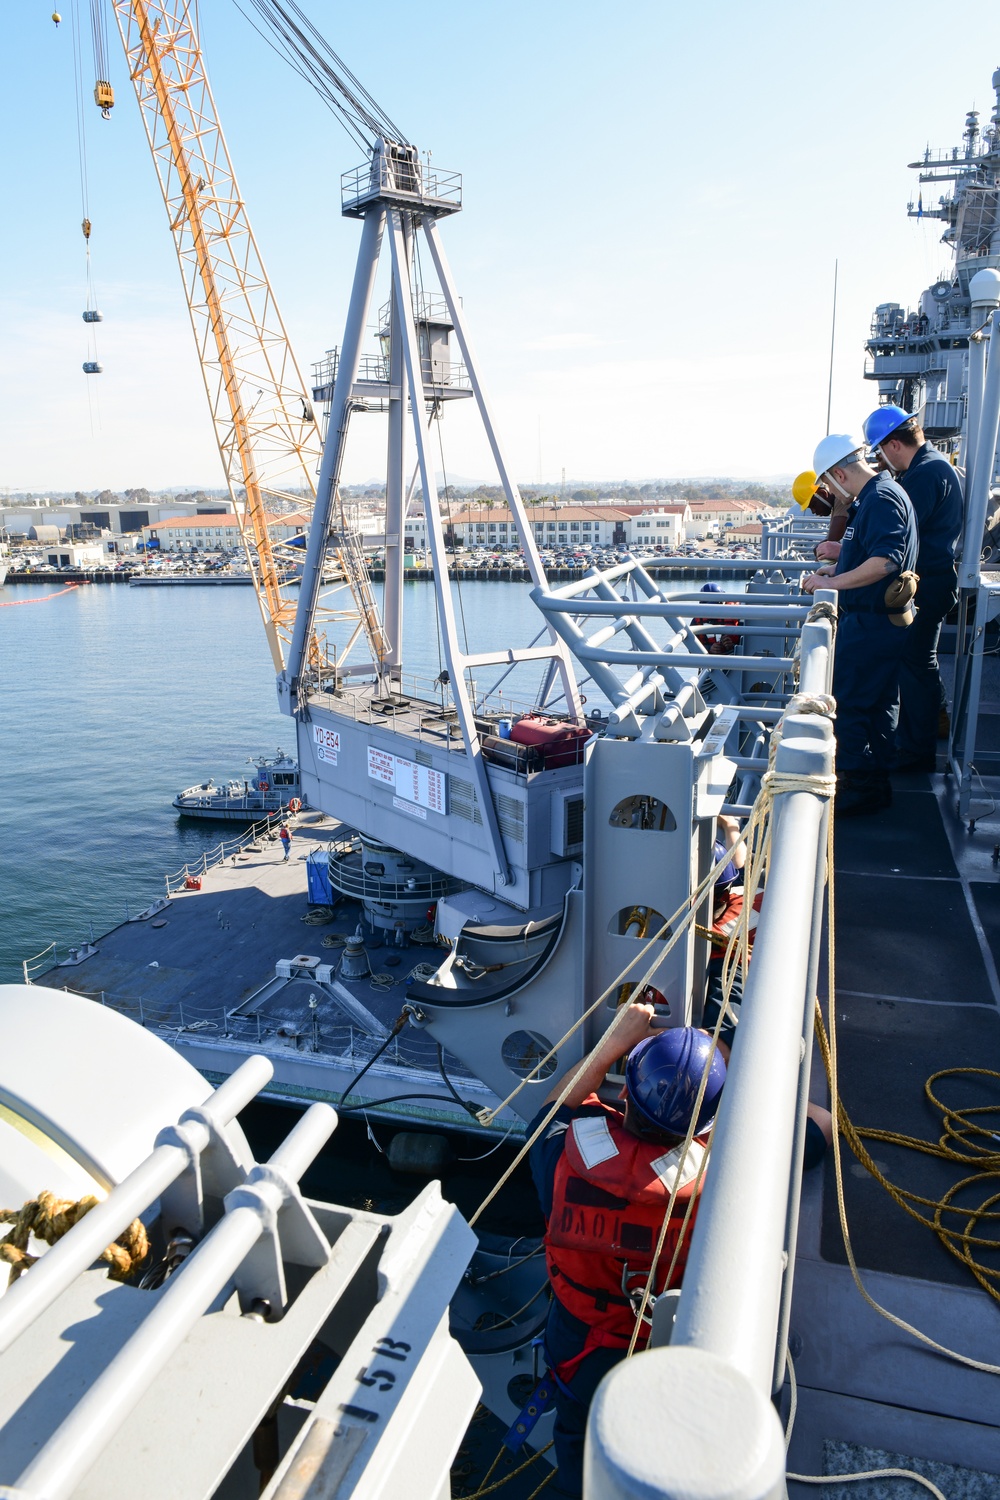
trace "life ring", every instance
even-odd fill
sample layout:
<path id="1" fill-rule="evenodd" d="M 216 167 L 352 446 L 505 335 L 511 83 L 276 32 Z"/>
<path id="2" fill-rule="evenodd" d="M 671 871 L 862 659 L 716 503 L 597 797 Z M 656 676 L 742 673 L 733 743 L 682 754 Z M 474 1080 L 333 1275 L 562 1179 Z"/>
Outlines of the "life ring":
<path id="1" fill-rule="evenodd" d="M 296 814 L 301 810 L 302 804 L 300 798 L 294 797 L 289 801 L 288 808 L 291 813 Z"/>
<path id="2" fill-rule="evenodd" d="M 269 789 L 269 784 L 264 780 L 258 782 L 258 789 L 262 792 L 267 792 Z"/>

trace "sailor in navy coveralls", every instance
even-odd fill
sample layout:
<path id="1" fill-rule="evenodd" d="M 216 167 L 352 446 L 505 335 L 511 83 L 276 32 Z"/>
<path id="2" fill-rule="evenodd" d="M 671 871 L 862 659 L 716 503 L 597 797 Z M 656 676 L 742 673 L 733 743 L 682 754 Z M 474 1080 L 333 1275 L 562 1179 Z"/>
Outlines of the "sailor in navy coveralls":
<path id="1" fill-rule="evenodd" d="M 900 771 L 934 771 L 936 762 L 936 742 L 946 701 L 939 671 L 937 651 L 943 621 L 957 600 L 956 550 L 963 526 L 964 498 L 960 473 L 926 438 L 916 418 L 893 404 L 872 411 L 864 426 L 865 437 L 910 497 L 919 529 L 917 619 L 907 632 L 900 667 L 900 700 L 896 768 Z"/>
<path id="2" fill-rule="evenodd" d="M 894 607 L 891 586 L 905 574 L 914 575 L 919 539 L 914 511 L 904 489 L 886 474 L 878 474 L 858 456 L 860 445 L 847 435 L 830 435 L 818 446 L 813 466 L 818 476 L 849 504 L 843 541 L 823 543 L 823 554 L 837 559 L 804 578 L 802 586 L 808 594 L 823 588 L 837 589 L 839 619 L 832 690 L 837 701 L 836 731 L 838 784 L 834 809 L 841 814 L 873 813 L 891 804 L 889 773 L 895 760 L 894 737 L 900 666 L 913 609 Z"/>

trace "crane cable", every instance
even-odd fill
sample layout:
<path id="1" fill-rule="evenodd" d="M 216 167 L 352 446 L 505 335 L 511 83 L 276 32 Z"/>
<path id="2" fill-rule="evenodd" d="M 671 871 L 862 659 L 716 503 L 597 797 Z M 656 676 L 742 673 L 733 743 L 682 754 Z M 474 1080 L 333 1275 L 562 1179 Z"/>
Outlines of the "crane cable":
<path id="1" fill-rule="evenodd" d="M 238 0 L 233 0 L 236 7 L 253 28 L 315 91 L 337 117 L 359 148 L 370 155 L 377 140 L 383 135 L 400 144 L 407 145 L 406 138 L 293 0 L 248 0 L 250 4 L 272 33 L 275 40 L 265 34 Z"/>
<path id="2" fill-rule="evenodd" d="M 71 12 L 73 47 L 73 68 L 79 175 L 82 214 L 81 227 L 85 244 L 86 314 L 97 314 L 97 296 L 93 275 L 90 249 L 91 223 L 89 212 L 89 178 L 87 156 L 84 99 L 82 46 L 79 7 L 81 0 L 71 0 Z M 96 329 L 97 317 L 84 316 L 87 327 L 87 363 L 99 364 Z M 91 436 L 95 436 L 95 406 L 98 430 L 100 426 L 99 395 L 88 380 L 87 387 Z M 97 29 L 91 8 L 92 29 L 96 39 Z"/>
<path id="3" fill-rule="evenodd" d="M 108 40 L 107 18 L 103 0 L 90 0 L 91 31 L 96 75 L 98 83 L 107 83 L 109 79 Z"/>

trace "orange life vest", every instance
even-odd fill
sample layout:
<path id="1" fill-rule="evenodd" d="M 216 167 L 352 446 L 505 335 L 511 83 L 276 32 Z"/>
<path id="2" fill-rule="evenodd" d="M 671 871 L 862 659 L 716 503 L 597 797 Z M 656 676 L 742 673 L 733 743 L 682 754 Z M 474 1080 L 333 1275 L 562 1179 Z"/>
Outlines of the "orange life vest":
<path id="1" fill-rule="evenodd" d="M 626 1348 L 635 1326 L 635 1313 L 627 1291 L 641 1291 L 649 1272 L 678 1167 L 680 1150 L 640 1139 L 624 1128 L 622 1112 L 601 1104 L 601 1114 L 575 1117 L 566 1133 L 564 1149 L 556 1167 L 552 1208 L 545 1238 L 547 1266 L 555 1295 L 568 1312 L 588 1325 L 586 1342 L 580 1353 L 557 1368 L 556 1373 L 564 1382 L 571 1379 L 581 1360 L 596 1347 Z M 705 1137 L 692 1140 L 657 1270 L 656 1295 L 665 1289 L 671 1261 L 705 1150 Z M 680 1283 L 693 1224 L 693 1213 L 670 1285 Z M 638 1346 L 644 1348 L 649 1331 L 643 1329 Z M 600 1105 L 595 1095 L 585 1103 Z"/>
<path id="2" fill-rule="evenodd" d="M 744 905 L 744 893 L 741 888 L 727 892 L 723 906 L 713 917 L 711 946 L 713 957 L 724 952 L 728 945 L 731 936 L 740 921 Z M 764 893 L 760 889 L 754 900 L 749 922 L 749 944 L 752 949 L 756 933 L 757 921 Z"/>
<path id="3" fill-rule="evenodd" d="M 740 633 L 730 628 L 739 624 L 739 620 L 729 620 L 715 621 L 698 617 L 691 620 L 691 626 L 715 625 L 722 633 L 715 635 L 703 634 L 701 640 L 709 654 L 732 654 L 740 639 Z"/>

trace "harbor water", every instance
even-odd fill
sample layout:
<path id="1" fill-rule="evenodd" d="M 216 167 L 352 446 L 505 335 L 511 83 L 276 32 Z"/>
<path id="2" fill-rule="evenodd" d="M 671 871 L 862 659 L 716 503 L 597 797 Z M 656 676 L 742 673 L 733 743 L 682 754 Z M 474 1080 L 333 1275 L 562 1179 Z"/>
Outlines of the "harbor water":
<path id="1" fill-rule="evenodd" d="M 163 894 L 165 878 L 238 831 L 233 826 L 182 819 L 170 805 L 178 789 L 209 779 L 244 775 L 248 757 L 283 747 L 294 754 L 293 725 L 278 712 L 271 659 L 252 589 L 140 589 L 85 586 L 53 597 L 50 585 L 0 588 L 0 646 L 3 698 L 0 732 L 4 856 L 0 861 L 0 982 L 20 981 L 23 963 L 55 940 L 62 947 L 101 933 Z M 542 624 L 523 584 L 466 582 L 455 605 L 471 649 L 485 650 L 499 640 L 527 644 Z M 414 582 L 405 588 L 407 670 L 430 682 L 441 670 L 433 588 Z"/>

